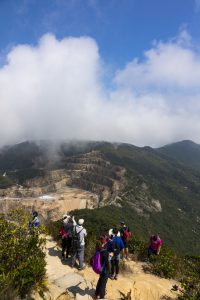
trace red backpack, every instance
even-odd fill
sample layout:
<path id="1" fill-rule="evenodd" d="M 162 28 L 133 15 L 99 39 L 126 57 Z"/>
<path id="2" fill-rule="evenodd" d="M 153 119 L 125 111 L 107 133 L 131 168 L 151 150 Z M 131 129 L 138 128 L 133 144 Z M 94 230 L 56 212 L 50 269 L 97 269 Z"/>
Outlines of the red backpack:
<path id="1" fill-rule="evenodd" d="M 128 227 L 125 227 L 121 230 L 123 230 L 123 238 L 125 241 L 129 241 L 132 236 L 132 233 L 130 232 Z"/>

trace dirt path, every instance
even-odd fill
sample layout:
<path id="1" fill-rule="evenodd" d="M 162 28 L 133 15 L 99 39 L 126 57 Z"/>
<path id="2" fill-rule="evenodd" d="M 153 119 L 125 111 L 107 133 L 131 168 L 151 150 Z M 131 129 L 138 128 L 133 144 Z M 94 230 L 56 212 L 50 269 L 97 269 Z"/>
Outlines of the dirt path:
<path id="1" fill-rule="evenodd" d="M 48 235 L 47 239 L 46 250 L 46 254 L 47 268 L 46 266 L 48 281 L 48 290 L 45 294 L 46 300 L 65 300 L 74 299 L 79 300 L 84 299 L 91 300 L 94 293 L 98 277 L 92 270 L 91 267 L 86 267 L 83 271 L 79 271 L 70 267 L 70 259 L 65 262 L 61 262 L 60 257 L 61 252 L 56 243 Z M 137 300 L 149 300 L 170 299 L 166 297 L 169 297 L 175 300 L 176 294 L 170 291 L 172 286 L 176 281 L 164 279 L 153 275 L 144 273 L 142 269 L 142 263 L 130 261 L 125 263 L 123 269 L 117 281 L 109 279 L 107 285 L 107 299 L 114 300 L 120 299 L 119 291 L 120 291 L 126 294 L 131 290 L 132 299 Z M 41 299 L 40 297 L 35 295 L 33 299 L 37 300 Z"/>

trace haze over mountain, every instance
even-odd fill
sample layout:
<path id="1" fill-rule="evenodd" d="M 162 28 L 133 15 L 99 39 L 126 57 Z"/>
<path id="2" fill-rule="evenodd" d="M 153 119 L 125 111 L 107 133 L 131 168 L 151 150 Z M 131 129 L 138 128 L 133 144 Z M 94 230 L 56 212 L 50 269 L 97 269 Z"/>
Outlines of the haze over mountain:
<path id="1" fill-rule="evenodd" d="M 87 212 L 96 214 L 103 213 L 106 219 L 106 214 L 111 214 L 113 219 L 117 222 L 121 219 L 126 219 L 136 235 L 148 236 L 152 232 L 160 232 L 166 244 L 179 252 L 194 254 L 199 254 L 200 222 L 200 170 L 192 167 L 194 147 L 197 158 L 199 146 L 192 142 L 184 141 L 172 145 L 173 151 L 169 145 L 156 150 L 150 147 L 138 147 L 128 144 L 120 144 L 104 142 L 63 142 L 57 145 L 49 141 L 41 142 L 27 142 L 1 149 L 0 158 L 0 167 L 1 201 L 6 198 L 8 206 L 9 197 L 17 197 L 18 201 L 28 198 L 37 200 L 44 194 L 52 196 L 58 194 L 65 189 L 74 188 L 90 193 L 88 206 L 92 208 L 99 207 L 97 211 Z M 180 157 L 174 155 L 180 152 L 186 153 Z M 187 156 L 187 164 L 183 163 Z M 46 203 L 51 200 L 46 199 Z"/>

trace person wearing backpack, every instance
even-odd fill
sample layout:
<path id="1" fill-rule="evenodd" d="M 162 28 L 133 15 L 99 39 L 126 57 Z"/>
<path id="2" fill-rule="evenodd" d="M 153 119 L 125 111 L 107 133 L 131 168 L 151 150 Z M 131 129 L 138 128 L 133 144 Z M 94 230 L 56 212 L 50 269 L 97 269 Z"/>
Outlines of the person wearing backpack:
<path id="1" fill-rule="evenodd" d="M 65 230 L 68 234 L 67 243 L 67 249 L 66 258 L 68 258 L 71 253 L 72 247 L 72 239 L 73 233 L 74 223 L 75 225 L 74 221 L 74 217 L 72 217 L 68 216 L 68 220 L 67 221 L 64 225 Z"/>
<path id="2" fill-rule="evenodd" d="M 129 241 L 131 237 L 131 235 L 132 235 L 128 226 L 126 225 L 124 221 L 122 221 L 121 224 L 120 234 L 123 242 L 124 244 L 124 248 L 122 252 L 122 259 L 129 259 L 129 251 L 128 247 L 129 245 Z"/>
<path id="3" fill-rule="evenodd" d="M 71 265 L 72 269 L 75 265 L 76 261 L 77 258 L 79 262 L 79 265 L 78 270 L 82 270 L 84 267 L 83 268 L 84 256 L 85 242 L 85 238 L 87 235 L 86 229 L 82 226 L 84 222 L 84 219 L 79 219 L 77 225 L 74 219 L 73 220 L 73 221 L 76 225 L 74 225 L 72 237 L 72 261 Z"/>
<path id="4" fill-rule="evenodd" d="M 69 217 L 66 213 L 65 215 L 63 215 L 62 225 L 59 230 L 59 233 L 61 237 L 61 244 L 62 250 L 61 254 L 62 258 L 60 259 L 63 261 L 68 258 L 69 252 L 70 251 L 69 242 L 70 237 L 69 236 L 69 232 L 68 228 L 67 228 L 70 216 Z M 65 254 L 66 252 L 66 256 Z"/>
<path id="5" fill-rule="evenodd" d="M 118 231 L 115 227 L 112 231 L 112 235 L 113 235 L 112 241 L 108 244 L 107 249 L 111 256 L 111 279 L 114 280 L 114 279 L 117 280 L 118 278 L 119 268 L 120 256 L 120 252 L 124 249 L 124 245 L 122 240 L 121 237 L 118 236 Z"/>
<path id="6" fill-rule="evenodd" d="M 94 299 L 98 299 L 100 296 L 100 299 L 104 299 L 106 292 L 106 285 L 109 277 L 110 271 L 109 255 L 107 250 L 106 249 L 106 244 L 102 244 L 101 241 L 98 241 L 96 245 L 96 249 L 95 253 L 93 257 L 92 267 L 95 273 L 99 274 L 99 278 L 97 284 L 95 292 Z"/>

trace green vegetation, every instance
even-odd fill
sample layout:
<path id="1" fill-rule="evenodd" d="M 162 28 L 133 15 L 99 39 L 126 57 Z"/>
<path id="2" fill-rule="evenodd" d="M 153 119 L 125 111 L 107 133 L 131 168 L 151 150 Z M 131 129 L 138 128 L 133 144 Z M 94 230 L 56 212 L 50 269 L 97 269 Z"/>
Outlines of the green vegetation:
<path id="1" fill-rule="evenodd" d="M 145 269 L 149 271 L 158 276 L 171 279 L 172 278 L 177 278 L 178 274 L 179 266 L 179 259 L 168 249 L 166 247 L 162 247 L 162 250 L 159 256 L 153 256 L 153 254 L 150 258 L 150 264 L 146 266 L 146 268 Z"/>
<path id="2" fill-rule="evenodd" d="M 200 298 L 200 256 L 196 257 L 194 257 L 186 256 L 182 263 L 183 263 L 184 270 L 183 275 L 181 279 L 182 287 L 182 294 L 179 298 L 179 300 L 199 300 Z"/>
<path id="3" fill-rule="evenodd" d="M 156 150 L 170 157 L 175 159 L 187 166 L 195 169 L 200 170 L 200 145 L 193 142 L 189 140 L 185 140 L 180 142 L 169 144 L 157 149 Z"/>
<path id="4" fill-rule="evenodd" d="M 14 182 L 8 177 L 6 176 L 1 176 L 0 174 L 0 189 L 4 189 L 9 187 L 13 185 Z"/>
<path id="5" fill-rule="evenodd" d="M 40 236 L 43 228 L 28 228 L 28 220 L 30 220 L 30 215 L 26 215 L 22 210 L 9 211 L 5 217 L 4 213 L 0 215 L 0 262 L 1 260 L 0 269 L 0 299 L 14 299 L 15 294 L 23 297 L 29 293 L 34 288 L 42 292 L 44 287 L 45 265 L 45 256 L 44 251 L 45 239 Z"/>
<path id="6" fill-rule="evenodd" d="M 120 203 L 123 208 L 128 205 L 132 212 L 132 216 L 135 220 L 136 234 L 146 235 L 147 232 L 158 232 L 174 251 L 184 254 L 199 255 L 200 249 L 198 240 L 200 240 L 200 203 L 199 199 L 200 191 L 200 172 L 190 169 L 177 161 L 149 147 L 140 148 L 130 145 L 122 144 L 117 147 L 109 143 L 106 143 L 99 148 L 108 160 L 112 163 L 126 168 L 126 174 L 127 184 L 120 195 L 122 200 Z M 143 207 L 146 201 L 151 209 L 151 199 L 155 199 L 159 201 L 162 210 L 159 212 L 152 211 L 147 207 Z M 142 218 L 145 224 L 139 224 L 140 229 L 137 232 L 138 218 L 135 212 L 135 205 L 143 211 L 138 213 Z M 131 220 L 131 216 L 125 215 L 127 221 L 130 225 Z M 145 190 L 141 187 L 145 184 L 146 188 Z"/>

